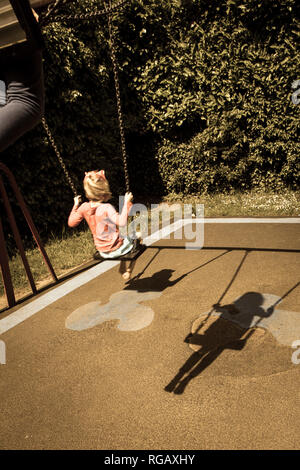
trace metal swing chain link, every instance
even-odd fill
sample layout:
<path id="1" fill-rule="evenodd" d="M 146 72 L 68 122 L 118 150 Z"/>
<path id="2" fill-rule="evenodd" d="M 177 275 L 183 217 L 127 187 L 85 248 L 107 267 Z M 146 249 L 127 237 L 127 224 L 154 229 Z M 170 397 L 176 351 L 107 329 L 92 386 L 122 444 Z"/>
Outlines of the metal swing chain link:
<path id="1" fill-rule="evenodd" d="M 54 4 L 49 4 L 46 11 L 41 13 L 39 19 L 39 23 L 42 28 L 47 22 L 47 21 L 50 15 L 51 15 L 58 9 L 56 8 L 62 4 L 65 4 L 69 1 L 67 0 L 55 0 Z"/>
<path id="2" fill-rule="evenodd" d="M 116 9 L 124 5 L 129 0 L 122 0 L 112 5 L 111 0 L 109 0 L 109 6 L 105 5 L 104 9 L 98 12 L 81 15 L 64 15 L 55 19 L 86 19 L 103 15 L 104 14 L 108 14 L 108 23 L 110 43 L 111 61 L 112 59 L 114 78 L 119 125 L 122 155 L 124 168 L 126 191 L 130 191 L 129 176 L 128 172 L 126 148 L 122 111 L 118 73 L 118 65 L 116 57 L 114 38 L 112 22 L 112 12 Z M 60 153 L 56 145 L 53 137 L 44 117 L 42 117 L 42 123 L 49 140 L 54 150 L 58 160 L 64 172 L 66 178 L 75 196 L 78 194 Z M 55 4 L 48 7 L 48 11 L 41 21 L 43 25 L 45 20 L 56 8 L 61 2 L 67 3 L 65 2 L 69 0 L 56 0 Z"/>
<path id="3" fill-rule="evenodd" d="M 125 177 L 126 191 L 129 192 L 130 190 L 129 177 L 127 161 L 126 146 L 124 129 L 123 122 L 123 118 L 121 104 L 120 90 L 118 72 L 118 65 L 116 57 L 116 52 L 114 38 L 113 28 L 112 21 L 111 8 L 108 17 L 108 23 L 109 35 L 111 58 L 113 67 L 114 79 L 116 96 L 117 106 L 119 125 L 121 144 L 122 155 L 124 170 Z M 111 0 L 109 0 L 109 6 L 111 7 Z"/>
<path id="4" fill-rule="evenodd" d="M 54 21 L 59 21 L 80 20 L 86 20 L 102 16 L 106 14 L 110 14 L 114 11 L 124 6 L 129 0 L 119 0 L 112 5 L 108 8 L 106 7 L 98 11 L 78 14 L 62 15 L 55 17 Z M 56 9 L 57 5 L 64 0 L 56 0 L 55 5 L 53 5 L 50 11 L 45 14 L 40 23 L 44 26 L 51 13 Z M 66 0 L 63 1 L 66 2 Z"/>
<path id="5" fill-rule="evenodd" d="M 54 4 L 52 4 L 50 3 L 47 8 L 46 12 L 42 14 L 41 22 L 42 22 L 47 19 L 52 12 L 55 11 L 58 5 L 59 4 L 64 3 L 64 0 L 55 0 Z"/>
<path id="6" fill-rule="evenodd" d="M 64 162 L 58 149 L 48 125 L 44 117 L 42 119 L 42 123 L 47 135 L 50 142 L 53 148 L 67 180 L 71 188 L 74 195 L 75 196 L 79 195 L 78 194 Z"/>

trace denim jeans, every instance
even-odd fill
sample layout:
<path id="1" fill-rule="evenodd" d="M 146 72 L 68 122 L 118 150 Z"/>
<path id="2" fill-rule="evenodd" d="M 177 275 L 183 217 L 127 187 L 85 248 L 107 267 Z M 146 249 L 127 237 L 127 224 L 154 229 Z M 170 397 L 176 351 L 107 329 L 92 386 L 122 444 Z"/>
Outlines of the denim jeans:
<path id="1" fill-rule="evenodd" d="M 7 100 L 6 105 L 0 108 L 0 153 L 39 122 L 44 112 L 44 86 L 43 77 L 42 54 L 40 50 L 35 50 L 25 44 L 19 47 L 14 48 L 13 52 L 3 54 L 1 50 L 0 59 L 0 80 L 5 82 L 7 94 Z"/>

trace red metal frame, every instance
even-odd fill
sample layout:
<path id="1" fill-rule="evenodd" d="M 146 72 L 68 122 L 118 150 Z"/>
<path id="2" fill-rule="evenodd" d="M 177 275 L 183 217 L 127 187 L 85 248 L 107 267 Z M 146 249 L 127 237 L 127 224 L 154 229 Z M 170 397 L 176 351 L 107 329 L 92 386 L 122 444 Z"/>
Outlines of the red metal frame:
<path id="1" fill-rule="evenodd" d="M 8 180 L 23 214 L 34 239 L 43 257 L 45 263 L 53 280 L 57 282 L 58 280 L 41 240 L 33 221 L 12 173 L 4 164 L 0 162 L 0 171 L 5 174 Z M 16 244 L 20 254 L 28 280 L 30 284 L 33 294 L 37 293 L 37 289 L 35 284 L 25 252 L 21 238 L 9 200 L 2 178 L 0 177 L 0 192 L 3 202 Z M 2 224 L 0 219 L 0 264 L 8 306 L 12 308 L 16 303 L 15 295 L 9 267 L 9 263 L 5 239 Z"/>

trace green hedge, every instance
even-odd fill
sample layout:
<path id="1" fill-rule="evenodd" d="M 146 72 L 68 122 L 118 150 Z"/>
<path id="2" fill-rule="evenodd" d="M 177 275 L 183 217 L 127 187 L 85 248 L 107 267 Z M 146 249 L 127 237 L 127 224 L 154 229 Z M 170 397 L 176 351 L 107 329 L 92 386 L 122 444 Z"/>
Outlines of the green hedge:
<path id="1" fill-rule="evenodd" d="M 296 14 L 296 2 L 292 0 L 221 0 L 215 3 L 208 0 L 131 0 L 113 18 L 115 28 L 124 121 L 129 159 L 130 182 L 134 194 L 151 197 L 173 192 L 191 193 L 220 192 L 258 187 L 275 190 L 299 188 L 299 107 L 291 102 L 293 80 L 300 78 L 299 55 L 296 45 L 299 40 L 299 25 Z M 125 184 L 122 164 L 112 69 L 108 44 L 107 18 L 103 16 L 96 21 L 51 21 L 44 29 L 46 45 L 44 60 L 46 92 L 46 118 L 67 166 L 80 192 L 84 170 L 105 168 L 115 194 L 124 192 Z M 0 156 L 13 171 L 39 230 L 45 238 L 65 225 L 72 202 L 73 195 L 42 128 L 38 126 Z M 103 3 L 96 0 L 61 3 L 56 15 L 91 11 L 103 8 Z"/>

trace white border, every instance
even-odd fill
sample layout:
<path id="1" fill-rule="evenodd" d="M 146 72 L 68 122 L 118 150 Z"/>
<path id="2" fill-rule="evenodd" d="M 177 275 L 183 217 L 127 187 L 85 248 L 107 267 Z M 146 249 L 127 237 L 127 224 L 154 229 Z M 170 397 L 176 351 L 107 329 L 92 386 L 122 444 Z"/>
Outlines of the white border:
<path id="1" fill-rule="evenodd" d="M 6 332 L 58 300 L 71 292 L 118 265 L 120 261 L 107 260 L 87 270 L 86 272 L 79 274 L 72 279 L 65 282 L 52 290 L 20 308 L 6 317 L 0 320 L 0 335 Z M 148 246 L 169 235 L 173 232 L 188 224 L 193 223 L 201 224 L 206 223 L 210 223 L 214 224 L 221 223 L 256 223 L 260 224 L 273 223 L 287 223 L 291 224 L 300 223 L 300 218 L 196 218 L 184 219 L 179 220 L 167 227 L 161 229 L 144 239 L 143 243 Z"/>

